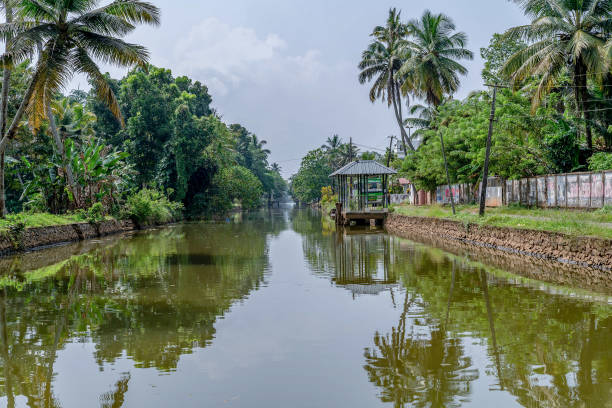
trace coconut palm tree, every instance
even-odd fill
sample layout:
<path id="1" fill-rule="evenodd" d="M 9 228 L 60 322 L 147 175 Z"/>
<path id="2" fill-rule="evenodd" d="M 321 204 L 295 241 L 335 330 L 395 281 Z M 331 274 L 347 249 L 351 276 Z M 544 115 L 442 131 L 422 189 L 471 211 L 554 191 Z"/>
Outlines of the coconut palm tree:
<path id="1" fill-rule="evenodd" d="M 386 26 L 376 26 L 372 33 L 373 40 L 362 55 L 362 59 L 358 66 L 361 71 L 358 78 L 361 84 L 374 80 L 369 96 L 372 102 L 381 99 L 387 102 L 388 106 L 393 106 L 394 113 L 401 133 L 403 146 L 406 153 L 406 144 L 414 151 L 413 146 L 407 135 L 403 124 L 400 85 L 396 74 L 402 64 L 402 56 L 405 56 L 406 39 L 407 31 L 406 27 L 400 20 L 400 12 L 393 8 L 389 10 Z"/>
<path id="2" fill-rule="evenodd" d="M 516 87 L 524 80 L 535 76 L 539 78 L 538 88 L 533 97 L 533 108 L 539 106 L 545 96 L 555 87 L 557 77 L 567 69 L 571 72 L 577 109 L 581 112 L 585 121 L 585 130 L 588 149 L 592 150 L 591 116 L 589 110 L 589 95 L 587 79 L 599 80 L 610 68 L 610 55 L 605 53 L 606 40 L 610 38 L 612 26 L 612 3 L 608 0 L 515 0 L 531 20 L 530 24 L 515 27 L 508 30 L 505 35 L 511 38 L 526 40 L 530 45 L 511 56 L 502 69 L 502 73 L 511 79 Z"/>
<path id="3" fill-rule="evenodd" d="M 340 150 L 343 144 L 341 138 L 336 133 L 332 136 L 327 138 L 326 143 L 321 146 L 321 147 L 326 153 L 328 157 L 331 168 L 335 170 L 339 168 L 339 164 L 341 160 L 340 154 Z"/>
<path id="4" fill-rule="evenodd" d="M 406 93 L 411 92 L 424 99 L 435 111 L 443 101 L 446 95 L 450 96 L 456 92 L 460 84 L 459 75 L 467 75 L 467 69 L 456 60 L 473 59 L 473 53 L 465 48 L 467 41 L 467 35 L 462 32 L 454 32 L 456 28 L 451 18 L 443 14 L 433 14 L 427 9 L 419 20 L 413 19 L 407 25 L 410 37 L 405 51 L 406 55 L 405 61 L 397 74 L 405 80 L 402 84 L 402 92 Z M 442 133 L 440 133 L 441 144 L 445 168 L 448 168 L 445 152 Z M 451 191 L 450 182 L 447 170 L 447 182 Z M 453 198 L 451 193 L 451 203 L 455 214 Z"/>
<path id="5" fill-rule="evenodd" d="M 337 150 L 342 144 L 342 140 L 337 133 L 332 136 L 327 138 L 326 142 L 320 147 L 323 149 L 328 152 Z"/>
<path id="6" fill-rule="evenodd" d="M 274 162 L 270 167 L 271 171 L 275 172 L 280 174 L 280 173 L 282 169 L 280 165 L 278 163 Z"/>
<path id="7" fill-rule="evenodd" d="M 467 35 L 462 32 L 455 32 L 455 26 L 451 18 L 443 14 L 433 14 L 427 9 L 419 20 L 415 19 L 408 22 L 407 27 L 410 38 L 406 43 L 405 54 L 405 60 L 398 72 L 397 76 L 404 79 L 400 89 L 406 94 L 410 92 L 425 99 L 430 106 L 437 107 L 442 103 L 445 96 L 454 94 L 459 87 L 460 83 L 459 75 L 467 75 L 467 69 L 457 61 L 464 59 L 473 60 L 473 53 L 465 48 L 467 41 Z"/>
<path id="8" fill-rule="evenodd" d="M 107 104 L 113 114 L 124 124 L 115 95 L 94 60 L 119 66 L 139 65 L 146 68 L 148 53 L 144 47 L 126 42 L 121 39 L 133 31 L 138 23 L 158 25 L 160 16 L 158 8 L 150 3 L 133 0 L 117 0 L 98 8 L 99 0 L 60 1 L 44 0 L 21 0 L 14 5 L 18 21 L 0 24 L 0 34 L 10 47 L 1 59 L 3 66 L 9 68 L 19 62 L 38 54 L 33 74 L 20 105 L 9 127 L 2 135 L 0 142 L 0 154 L 5 151 L 8 141 L 14 137 L 23 116 L 27 111 L 31 128 L 37 128 L 44 117 L 50 118 L 50 101 L 69 81 L 74 73 L 85 74 L 93 84 L 99 98 Z"/>

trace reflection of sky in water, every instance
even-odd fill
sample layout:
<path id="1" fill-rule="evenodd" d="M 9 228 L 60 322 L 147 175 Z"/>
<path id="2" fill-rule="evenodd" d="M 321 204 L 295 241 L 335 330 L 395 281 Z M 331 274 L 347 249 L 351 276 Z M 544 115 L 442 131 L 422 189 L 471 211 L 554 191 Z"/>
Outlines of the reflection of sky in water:
<path id="1" fill-rule="evenodd" d="M 370 375 L 366 349 L 381 357 L 378 341 L 401 331 L 401 341 L 388 351 L 405 357 L 394 367 L 414 374 L 414 394 L 414 398 L 433 399 L 437 392 L 449 406 L 475 407 L 494 406 L 498 408 L 520 406 L 547 393 L 559 401 L 581 406 L 576 397 L 583 373 L 579 358 L 590 355 L 596 388 L 580 391 L 596 403 L 611 392 L 609 341 L 611 333 L 610 307 L 602 303 L 591 304 L 581 291 L 581 299 L 571 299 L 566 289 L 559 294 L 543 283 L 529 288 L 490 274 L 484 293 L 481 269 L 440 252 L 384 235 L 344 236 L 322 231 L 319 218 L 295 211 L 291 220 L 281 211 L 258 232 L 256 223 L 175 227 L 176 232 L 184 232 L 160 243 L 151 235 L 138 236 L 119 251 L 101 256 L 101 263 L 116 262 L 109 270 L 118 277 L 108 293 L 129 295 L 135 310 L 128 331 L 119 320 L 109 327 L 92 326 L 77 333 L 72 324 L 68 341 L 60 345 L 53 368 L 53 397 L 64 407 L 99 406 L 101 396 L 116 391 L 118 382 L 129 373 L 123 406 L 334 407 L 379 407 L 385 391 L 400 393 L 401 382 L 379 386 Z M 129 348 L 135 340 L 140 348 L 164 346 L 169 357 L 176 357 L 176 366 L 160 367 L 143 357 L 147 351 Z M 93 357 L 117 340 L 118 356 L 98 361 Z M 5 373 L 1 371 L 0 405 L 7 406 Z M 559 377 L 574 394 L 569 401 L 560 396 Z M 44 395 L 44 357 L 37 375 L 41 385 L 37 395 Z M 17 394 L 14 406 L 27 406 L 28 400 Z M 182 340 L 180 350 L 172 351 L 175 335 Z M 146 249 L 150 255 L 139 260 L 135 254 Z M 90 301 L 87 290 L 75 302 Z M 48 312 L 51 333 L 55 311 Z M 39 332 L 25 334 L 36 342 Z M 206 318 L 193 320 L 190 311 Z M 393 373 L 380 366 L 382 375 Z M 354 263 L 343 263 L 350 254 Z M 113 305 L 119 312 L 127 305 Z M 210 336 L 203 344 L 198 336 Z M 9 310 L 9 316 L 17 316 L 16 310 Z M 164 324 L 156 326 L 156 315 Z M 496 348 L 491 340 L 495 332 Z"/>

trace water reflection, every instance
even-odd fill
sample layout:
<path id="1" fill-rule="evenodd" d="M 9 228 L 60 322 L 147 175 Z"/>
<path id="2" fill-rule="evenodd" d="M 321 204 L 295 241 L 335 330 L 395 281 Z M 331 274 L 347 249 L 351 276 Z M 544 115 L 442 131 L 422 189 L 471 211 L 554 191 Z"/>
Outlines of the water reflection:
<path id="1" fill-rule="evenodd" d="M 512 397 L 505 402 L 495 401 L 500 406 L 549 407 L 612 407 L 612 309 L 607 303 L 591 302 L 591 293 L 581 297 L 582 292 L 546 286 L 540 282 L 524 281 L 470 262 L 466 259 L 395 237 L 367 234 L 359 235 L 325 226 L 326 221 L 311 216 L 299 220 L 305 257 L 315 273 L 325 276 L 338 286 L 348 288 L 355 294 L 373 294 L 388 290 L 393 306 L 401 310 L 399 321 L 387 330 L 374 332 L 371 346 L 364 348 L 365 370 L 370 381 L 378 388 L 380 401 L 399 407 L 453 407 L 472 403 L 486 393 L 499 392 Z M 323 224 L 323 233 L 316 233 L 316 226 Z"/>
<path id="2" fill-rule="evenodd" d="M 100 385 L 87 394 L 95 401 L 78 401 L 84 406 L 118 407 L 138 403 L 153 393 L 149 382 L 168 387 L 155 396 L 158 407 L 174 402 L 182 406 L 263 406 L 274 398 L 279 406 L 426 407 L 488 406 L 505 407 L 612 407 L 612 306 L 584 292 L 532 283 L 431 247 L 368 230 L 339 230 L 318 212 L 296 210 L 239 215 L 221 224 L 187 224 L 143 233 L 121 240 L 111 239 L 65 247 L 0 260 L 0 268 L 6 271 L 0 278 L 0 405 L 40 407 L 68 406 L 75 390 L 57 385 L 68 360 L 86 379 Z M 75 361 L 74 344 L 82 344 L 89 362 Z"/>
<path id="3" fill-rule="evenodd" d="M 612 402 L 612 353 L 609 345 L 612 338 L 612 320 L 610 307 L 561 296 L 553 296 L 527 286 L 517 285 L 457 258 L 433 251 L 425 251 L 416 245 L 408 251 L 388 251 L 396 257 L 392 261 L 405 289 L 403 310 L 398 324 L 385 334 L 375 332 L 372 346 L 365 349 L 365 369 L 371 382 L 380 388 L 380 399 L 384 402 L 392 402 L 394 406 L 441 407 L 461 406 L 475 396 L 473 383 L 483 375 L 489 377 L 488 391 L 509 392 L 522 407 L 610 407 Z M 478 349 L 484 349 L 487 362 L 482 369 L 473 364 L 473 356 L 481 357 Z M 391 240 L 390 247 L 411 244 L 400 240 Z"/>
<path id="4" fill-rule="evenodd" d="M 0 328 L 2 355 L 0 362 L 0 395 L 6 396 L 8 407 L 15 407 L 15 395 L 26 396 L 28 406 L 59 407 L 53 392 L 54 368 L 58 352 L 74 341 L 95 344 L 94 358 L 100 369 L 124 356 L 132 360 L 137 368 L 154 368 L 160 371 L 174 371 L 181 356 L 210 344 L 215 334 L 214 324 L 232 305 L 263 285 L 268 267 L 268 240 L 286 228 L 286 218 L 262 216 L 260 223 L 229 223 L 212 225 L 190 224 L 139 234 L 70 258 L 61 262 L 29 270 L 27 256 L 9 263 L 12 268 L 3 278 L 3 287 L 0 293 Z M 113 389 L 100 396 L 100 406 L 121 407 L 129 385 L 130 373 L 123 373 L 117 381 Z M 33 254 L 33 263 L 39 262 L 41 258 Z"/>

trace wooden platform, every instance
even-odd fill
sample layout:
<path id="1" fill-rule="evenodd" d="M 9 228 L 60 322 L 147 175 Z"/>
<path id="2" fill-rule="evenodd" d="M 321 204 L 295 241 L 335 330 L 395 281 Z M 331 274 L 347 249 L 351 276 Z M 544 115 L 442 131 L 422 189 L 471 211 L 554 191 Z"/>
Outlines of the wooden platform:
<path id="1" fill-rule="evenodd" d="M 377 224 L 383 224 L 385 219 L 388 214 L 388 209 L 382 209 L 380 210 L 372 210 L 350 211 L 342 211 L 341 224 L 347 225 L 354 221 L 358 224 L 366 224 L 370 223 L 370 220 L 375 220 Z"/>
<path id="2" fill-rule="evenodd" d="M 343 217 L 348 220 L 367 219 L 365 220 L 374 219 L 385 219 L 388 213 L 388 208 L 383 210 L 376 210 L 354 211 L 343 211 Z"/>

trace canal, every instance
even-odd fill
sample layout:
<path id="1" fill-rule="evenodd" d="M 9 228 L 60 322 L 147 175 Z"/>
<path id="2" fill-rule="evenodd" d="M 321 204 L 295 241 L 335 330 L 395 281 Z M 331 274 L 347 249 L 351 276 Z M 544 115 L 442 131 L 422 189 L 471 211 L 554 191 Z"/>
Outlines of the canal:
<path id="1" fill-rule="evenodd" d="M 237 216 L 222 223 L 186 223 L 102 240 L 47 249 L 1 260 L 0 327 L 0 406 L 17 407 L 419 407 L 612 407 L 612 303 L 607 295 L 531 281 L 414 242 L 370 231 L 340 235 L 318 212 L 288 208 Z"/>

